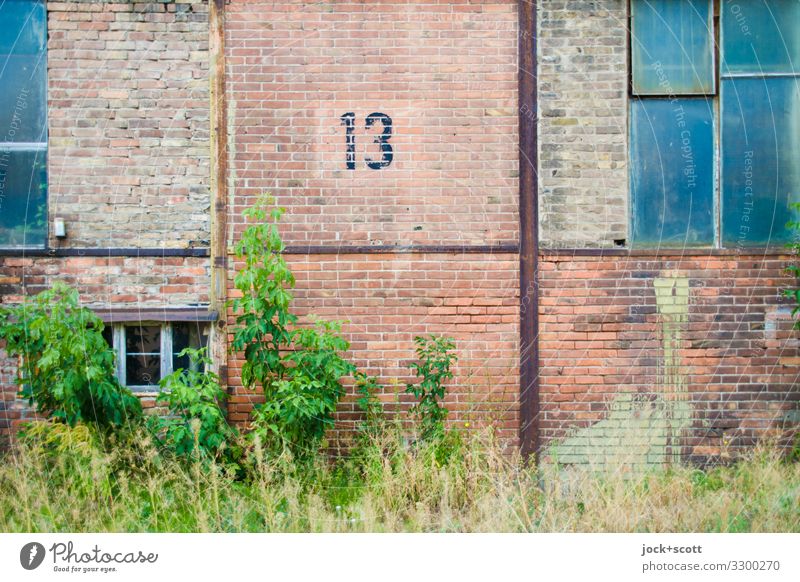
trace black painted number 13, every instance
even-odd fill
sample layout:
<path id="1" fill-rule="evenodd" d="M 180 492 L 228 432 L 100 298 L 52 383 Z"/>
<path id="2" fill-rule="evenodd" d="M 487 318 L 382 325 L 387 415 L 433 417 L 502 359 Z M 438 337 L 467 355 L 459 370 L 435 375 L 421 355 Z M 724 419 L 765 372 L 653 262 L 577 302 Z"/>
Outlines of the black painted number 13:
<path id="1" fill-rule="evenodd" d="M 378 170 L 388 166 L 393 162 L 393 151 L 392 147 L 388 142 L 392 135 L 392 119 L 387 114 L 376 112 L 366 116 L 366 128 L 368 129 L 375 124 L 376 121 L 380 120 L 384 129 L 381 134 L 375 137 L 374 143 L 379 144 L 382 157 L 381 161 L 375 161 L 368 157 L 365 160 L 368 167 L 374 170 Z M 341 122 L 346 128 L 346 169 L 355 171 L 355 113 L 349 112 L 341 116 Z"/>

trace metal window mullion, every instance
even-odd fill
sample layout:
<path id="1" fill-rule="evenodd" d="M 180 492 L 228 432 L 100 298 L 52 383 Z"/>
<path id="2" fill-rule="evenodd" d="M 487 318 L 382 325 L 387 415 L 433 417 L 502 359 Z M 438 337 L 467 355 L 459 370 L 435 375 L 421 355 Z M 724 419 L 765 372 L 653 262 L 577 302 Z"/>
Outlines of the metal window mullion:
<path id="1" fill-rule="evenodd" d="M 10 152 L 15 151 L 47 151 L 47 142 L 0 142 L 0 151 Z"/>
<path id="2" fill-rule="evenodd" d="M 172 371 L 172 336 L 170 324 L 164 323 L 161 327 L 161 352 L 160 365 L 161 377 L 162 379 L 169 375 Z"/>
<path id="3" fill-rule="evenodd" d="M 116 372 L 118 381 L 124 386 L 126 383 L 126 356 L 125 327 L 119 323 L 113 326 L 112 340 L 117 350 Z"/>

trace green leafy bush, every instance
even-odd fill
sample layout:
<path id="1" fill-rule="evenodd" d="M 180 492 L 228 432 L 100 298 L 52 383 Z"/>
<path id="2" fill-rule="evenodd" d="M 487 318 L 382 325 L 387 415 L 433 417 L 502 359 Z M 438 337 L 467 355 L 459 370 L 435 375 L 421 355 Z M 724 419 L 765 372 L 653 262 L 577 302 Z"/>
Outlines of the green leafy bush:
<path id="1" fill-rule="evenodd" d="M 295 454 L 308 452 L 318 446 L 327 427 L 331 426 L 336 406 L 344 392 L 341 379 L 355 372 L 355 367 L 341 356 L 350 345 L 338 335 L 342 323 L 317 321 L 312 328 L 296 328 L 297 318 L 290 310 L 295 280 L 282 254 L 285 248 L 277 226 L 284 212 L 281 208 L 269 208 L 272 200 L 265 196 L 253 207 L 244 211 L 243 215 L 250 223 L 236 247 L 237 258 L 244 260 L 244 266 L 234 279 L 234 283 L 241 296 L 230 302 L 237 319 L 230 348 L 234 352 L 243 352 L 246 360 L 242 368 L 242 382 L 249 387 L 261 386 L 266 402 L 255 407 L 253 413 L 253 434 L 273 449 L 291 448 Z"/>
<path id="2" fill-rule="evenodd" d="M 417 401 L 411 410 L 412 415 L 419 419 L 422 440 L 428 440 L 444 437 L 444 422 L 449 412 L 442 404 L 446 391 L 445 382 L 454 377 L 451 368 L 457 361 L 457 356 L 453 353 L 455 346 L 453 339 L 432 335 L 427 337 L 416 337 L 414 341 L 416 345 L 416 354 L 419 361 L 411 364 L 412 369 L 420 380 L 418 383 L 408 383 L 406 389 L 406 393 L 413 394 Z"/>
<path id="3" fill-rule="evenodd" d="M 341 325 L 339 322 L 327 322 L 317 321 L 314 328 L 301 328 L 292 331 L 293 350 L 284 356 L 284 375 L 264 386 L 265 402 L 255 407 L 253 424 L 257 434 L 282 446 L 289 446 L 296 453 L 315 448 L 323 437 L 326 429 L 333 425 L 333 417 L 337 404 L 345 392 L 340 379 L 356 372 L 355 366 L 344 359 L 341 354 L 349 348 L 349 343 L 337 335 Z"/>
<path id="4" fill-rule="evenodd" d="M 223 406 L 226 394 L 220 385 L 218 376 L 210 371 L 211 361 L 207 356 L 205 348 L 198 349 L 185 348 L 179 356 L 189 355 L 190 361 L 189 369 L 178 369 L 160 381 L 161 391 L 156 400 L 156 404 L 166 406 L 169 414 L 150 417 L 149 423 L 153 433 L 161 445 L 173 451 L 180 456 L 191 456 L 194 452 L 213 457 L 219 457 L 230 448 L 237 434 L 227 423 Z"/>
<path id="5" fill-rule="evenodd" d="M 376 394 L 381 390 L 376 377 L 368 376 L 362 372 L 356 372 L 354 376 L 355 378 L 355 385 L 358 396 L 355 403 L 365 416 L 359 427 L 359 433 L 368 436 L 372 436 L 380 432 L 385 422 L 385 413 L 383 404 Z"/>
<path id="6" fill-rule="evenodd" d="M 20 358 L 19 384 L 21 396 L 28 399 L 43 414 L 73 425 L 82 422 L 95 423 L 101 427 L 115 427 L 142 418 L 140 400 L 116 380 L 114 364 L 114 354 L 102 335 L 104 326 L 101 320 L 88 309 L 80 307 L 77 291 L 57 281 L 52 288 L 26 300 L 18 306 L 0 307 L 0 339 L 5 340 L 7 354 Z"/>

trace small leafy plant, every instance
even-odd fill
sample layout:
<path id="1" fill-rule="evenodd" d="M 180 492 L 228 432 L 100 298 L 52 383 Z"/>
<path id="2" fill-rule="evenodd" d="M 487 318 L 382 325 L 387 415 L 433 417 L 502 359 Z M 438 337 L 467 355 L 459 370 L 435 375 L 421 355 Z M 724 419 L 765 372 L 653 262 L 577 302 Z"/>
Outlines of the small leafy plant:
<path id="1" fill-rule="evenodd" d="M 358 396 L 356 403 L 357 407 L 361 410 L 364 415 L 364 419 L 359 426 L 359 433 L 367 437 L 372 437 L 377 435 L 382 431 L 385 420 L 385 413 L 383 404 L 376 394 L 381 390 L 377 378 L 372 376 L 368 376 L 362 372 L 356 372 L 354 375 L 356 392 Z"/>
<path id="2" fill-rule="evenodd" d="M 0 339 L 5 340 L 7 353 L 20 359 L 18 382 L 21 387 L 20 395 L 30 401 L 43 414 L 73 426 L 80 422 L 93 423 L 101 428 L 116 427 L 141 419 L 142 411 L 139 399 L 128 389 L 120 384 L 115 376 L 114 353 L 101 334 L 104 326 L 101 320 L 89 310 L 80 306 L 78 292 L 57 281 L 52 287 L 16 306 L 0 308 Z"/>
<path id="3" fill-rule="evenodd" d="M 786 227 L 790 230 L 792 241 L 785 246 L 793 252 L 791 253 L 796 257 L 800 255 L 800 221 L 791 220 L 787 222 Z M 784 297 L 794 301 L 795 304 L 792 310 L 792 316 L 796 318 L 794 325 L 795 329 L 800 329 L 800 319 L 797 319 L 797 314 L 800 313 L 800 288 L 796 287 L 782 290 Z M 786 267 L 786 271 L 800 280 L 800 265 L 794 264 Z M 792 203 L 788 206 L 795 212 L 800 212 L 800 203 Z"/>
<path id="4" fill-rule="evenodd" d="M 421 438 L 426 441 L 444 437 L 444 423 L 449 411 L 442 405 L 446 391 L 445 382 L 453 378 L 452 367 L 457 361 L 454 341 L 450 338 L 432 335 L 426 337 L 415 337 L 416 354 L 419 361 L 411 364 L 412 369 L 421 381 L 407 384 L 406 393 L 412 394 L 417 400 L 410 413 L 420 420 Z"/>
<path id="5" fill-rule="evenodd" d="M 169 414 L 150 417 L 149 423 L 153 433 L 161 444 L 181 456 L 190 456 L 197 453 L 215 458 L 220 456 L 230 445 L 236 435 L 235 431 L 227 423 L 223 406 L 226 395 L 220 385 L 218 376 L 210 370 L 211 361 L 206 354 L 206 348 L 198 349 L 186 348 L 179 355 L 189 355 L 190 365 L 188 369 L 179 369 L 162 379 L 160 383 L 161 391 L 156 400 L 156 404 L 166 406 Z"/>

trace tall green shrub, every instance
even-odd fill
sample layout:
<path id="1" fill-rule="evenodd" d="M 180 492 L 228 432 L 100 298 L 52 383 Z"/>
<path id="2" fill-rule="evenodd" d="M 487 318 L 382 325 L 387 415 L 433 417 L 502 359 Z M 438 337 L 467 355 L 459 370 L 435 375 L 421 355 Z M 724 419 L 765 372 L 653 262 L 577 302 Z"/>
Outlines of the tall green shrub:
<path id="1" fill-rule="evenodd" d="M 243 217 L 251 223 L 245 230 L 235 248 L 237 258 L 244 261 L 244 267 L 235 275 L 234 284 L 241 296 L 231 302 L 236 319 L 231 350 L 235 352 L 243 352 L 246 360 L 242 368 L 242 381 L 245 386 L 266 385 L 283 377 L 285 364 L 281 357 L 281 350 L 286 348 L 291 341 L 290 326 L 296 322 L 296 317 L 289 311 L 295 279 L 282 254 L 285 248 L 277 226 L 284 212 L 283 208 L 269 208 L 271 198 L 262 198 L 252 207 L 243 212 Z"/>
<path id="2" fill-rule="evenodd" d="M 244 353 L 245 359 L 242 369 L 242 382 L 250 388 L 261 387 L 266 401 L 255 407 L 253 413 L 253 433 L 273 448 L 289 447 L 295 453 L 304 453 L 314 450 L 319 444 L 327 427 L 332 426 L 335 409 L 344 392 L 341 380 L 355 372 L 355 367 L 344 359 L 343 354 L 350 346 L 339 334 L 341 323 L 316 321 L 314 327 L 296 327 L 297 318 L 290 310 L 295 280 L 283 256 L 284 246 L 277 225 L 285 211 L 281 208 L 268 208 L 272 201 L 266 197 L 243 213 L 249 224 L 236 247 L 237 256 L 245 264 L 233 280 L 241 296 L 231 302 L 236 319 L 231 350 Z"/>
<path id="3" fill-rule="evenodd" d="M 115 378 L 114 354 L 102 335 L 104 326 L 101 320 L 89 310 L 80 306 L 77 291 L 58 281 L 52 287 L 18 305 L 9 307 L 0 306 L 0 338 L 6 342 L 5 349 L 9 355 L 20 358 L 19 383 L 21 396 L 28 399 L 43 414 L 73 425 L 80 422 L 95 423 L 101 427 L 119 426 L 142 417 L 140 400 Z"/>

